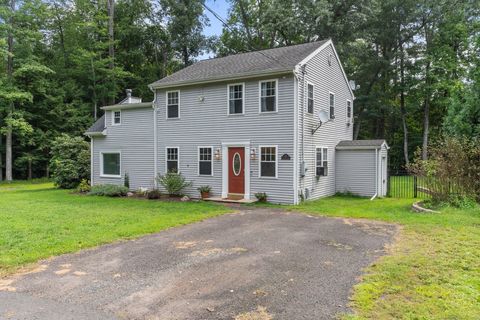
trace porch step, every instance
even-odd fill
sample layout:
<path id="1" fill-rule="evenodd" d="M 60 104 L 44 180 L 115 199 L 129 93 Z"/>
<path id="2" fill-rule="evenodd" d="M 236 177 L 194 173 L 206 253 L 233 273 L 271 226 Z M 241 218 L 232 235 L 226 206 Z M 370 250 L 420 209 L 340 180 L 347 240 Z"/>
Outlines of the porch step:
<path id="1" fill-rule="evenodd" d="M 244 204 L 253 203 L 257 201 L 256 199 L 251 199 L 249 200 L 243 199 L 243 197 L 240 199 L 223 198 L 219 197 L 209 197 L 211 198 L 206 198 L 202 200 L 209 201 L 219 202 L 230 203 L 242 203 Z"/>

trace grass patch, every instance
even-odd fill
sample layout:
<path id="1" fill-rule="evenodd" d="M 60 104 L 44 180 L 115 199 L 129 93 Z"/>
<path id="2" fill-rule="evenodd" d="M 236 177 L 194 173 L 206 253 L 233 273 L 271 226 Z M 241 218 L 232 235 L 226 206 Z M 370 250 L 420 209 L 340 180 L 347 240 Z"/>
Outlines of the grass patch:
<path id="1" fill-rule="evenodd" d="M 338 196 L 309 202 L 296 207 L 289 207 L 292 210 L 327 216 L 375 219 L 403 225 L 400 236 L 388 255 L 381 258 L 372 266 L 367 269 L 361 283 L 355 286 L 351 304 L 355 311 L 355 316 L 347 316 L 348 319 L 478 319 L 480 314 L 480 208 L 465 209 L 443 208 L 440 214 L 422 214 L 414 213 L 409 209 L 415 199 L 378 199 L 374 201 L 353 197 Z"/>
<path id="2" fill-rule="evenodd" d="M 77 195 L 65 190 L 55 189 L 50 182 L 37 181 L 33 183 L 17 182 L 0 184 L 0 275 L 15 271 L 18 267 L 45 258 L 107 243 L 120 239 L 128 239 L 223 214 L 229 211 L 226 207 L 209 202 L 173 202 L 155 201 L 127 198 L 113 198 Z"/>

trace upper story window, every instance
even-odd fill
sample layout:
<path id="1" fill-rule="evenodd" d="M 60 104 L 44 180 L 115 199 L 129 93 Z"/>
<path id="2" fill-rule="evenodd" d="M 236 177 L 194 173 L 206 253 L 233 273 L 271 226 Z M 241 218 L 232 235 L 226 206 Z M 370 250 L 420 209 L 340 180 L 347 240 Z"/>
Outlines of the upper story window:
<path id="1" fill-rule="evenodd" d="M 244 85 L 242 84 L 230 84 L 232 85 L 228 85 L 228 94 L 229 114 L 243 114 L 244 112 Z"/>
<path id="2" fill-rule="evenodd" d="M 166 148 L 166 168 L 167 172 L 178 172 L 179 164 L 179 148 L 177 147 L 170 147 Z"/>
<path id="3" fill-rule="evenodd" d="M 351 119 L 352 115 L 352 110 L 351 101 L 349 100 L 347 100 L 347 119 Z"/>
<path id="4" fill-rule="evenodd" d="M 277 80 L 269 80 L 267 81 L 260 81 L 260 112 L 273 112 L 277 111 Z"/>
<path id="5" fill-rule="evenodd" d="M 108 177 L 120 178 L 121 176 L 121 159 L 120 152 L 102 152 L 101 155 L 101 176 Z"/>
<path id="6" fill-rule="evenodd" d="M 113 121 L 112 122 L 113 125 L 120 125 L 121 123 L 121 112 L 120 110 L 116 110 L 112 112 Z"/>
<path id="7" fill-rule="evenodd" d="M 260 146 L 260 177 L 277 177 L 277 146 Z"/>
<path id="8" fill-rule="evenodd" d="M 212 147 L 199 147 L 199 175 L 213 175 L 212 172 Z"/>
<path id="9" fill-rule="evenodd" d="M 317 147 L 316 150 L 316 176 L 327 176 L 328 174 L 328 149 L 324 147 Z"/>
<path id="10" fill-rule="evenodd" d="M 179 118 L 179 106 L 180 100 L 179 95 L 180 91 L 171 91 L 167 92 L 167 118 Z"/>
<path id="11" fill-rule="evenodd" d="M 314 88 L 313 84 L 308 83 L 307 88 L 307 112 L 313 114 L 314 112 Z"/>
<path id="12" fill-rule="evenodd" d="M 334 119 L 335 117 L 335 96 L 334 94 L 330 92 L 329 95 L 329 107 L 330 119 Z"/>

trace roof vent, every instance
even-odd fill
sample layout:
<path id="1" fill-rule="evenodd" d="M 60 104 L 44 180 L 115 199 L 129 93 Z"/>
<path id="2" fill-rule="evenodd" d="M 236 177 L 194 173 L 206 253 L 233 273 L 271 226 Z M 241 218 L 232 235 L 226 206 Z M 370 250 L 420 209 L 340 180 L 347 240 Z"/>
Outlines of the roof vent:
<path id="1" fill-rule="evenodd" d="M 132 94 L 132 89 L 126 89 L 126 94 L 127 98 L 131 98 Z"/>

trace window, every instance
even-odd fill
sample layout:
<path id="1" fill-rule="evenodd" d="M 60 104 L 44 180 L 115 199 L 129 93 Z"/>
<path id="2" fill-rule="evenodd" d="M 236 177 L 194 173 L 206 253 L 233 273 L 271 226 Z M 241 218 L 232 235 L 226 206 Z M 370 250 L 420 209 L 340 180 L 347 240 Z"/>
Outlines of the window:
<path id="1" fill-rule="evenodd" d="M 277 146 L 261 146 L 260 149 L 260 177 L 277 177 Z"/>
<path id="2" fill-rule="evenodd" d="M 199 150 L 199 175 L 213 175 L 212 172 L 212 147 L 200 147 Z"/>
<path id="3" fill-rule="evenodd" d="M 351 101 L 349 100 L 347 100 L 347 117 L 349 120 L 352 116 L 352 112 Z"/>
<path id="4" fill-rule="evenodd" d="M 328 149 L 323 147 L 317 147 L 316 150 L 316 176 L 327 176 L 328 174 Z"/>
<path id="5" fill-rule="evenodd" d="M 178 172 L 179 165 L 178 164 L 178 159 L 179 159 L 178 155 L 179 151 L 178 147 L 174 147 L 172 148 L 167 148 L 166 151 L 166 166 L 167 172 Z"/>
<path id="6" fill-rule="evenodd" d="M 314 87 L 312 84 L 308 84 L 307 87 L 307 112 L 313 114 L 314 112 Z"/>
<path id="7" fill-rule="evenodd" d="M 101 176 L 112 177 L 121 177 L 120 158 L 120 152 L 105 152 L 101 154 Z"/>
<path id="8" fill-rule="evenodd" d="M 243 84 L 234 84 L 228 86 L 229 96 L 229 114 L 243 114 Z"/>
<path id="9" fill-rule="evenodd" d="M 330 119 L 334 119 L 335 117 L 334 113 L 335 105 L 335 97 L 333 93 L 329 93 L 329 105 Z"/>
<path id="10" fill-rule="evenodd" d="M 167 92 L 167 118 L 179 118 L 179 91 L 169 91 L 171 92 Z"/>
<path id="11" fill-rule="evenodd" d="M 275 112 L 277 109 L 276 103 L 277 85 L 277 80 L 270 80 L 268 81 L 260 81 L 260 108 L 261 112 Z"/>
<path id="12" fill-rule="evenodd" d="M 121 111 L 119 110 L 115 110 L 117 111 L 113 111 L 113 125 L 117 125 L 121 124 Z"/>

